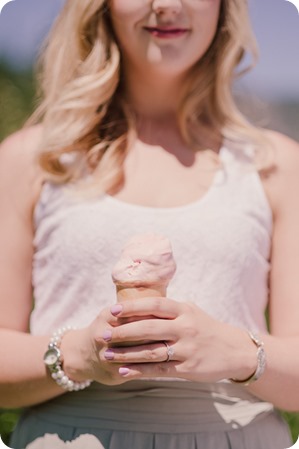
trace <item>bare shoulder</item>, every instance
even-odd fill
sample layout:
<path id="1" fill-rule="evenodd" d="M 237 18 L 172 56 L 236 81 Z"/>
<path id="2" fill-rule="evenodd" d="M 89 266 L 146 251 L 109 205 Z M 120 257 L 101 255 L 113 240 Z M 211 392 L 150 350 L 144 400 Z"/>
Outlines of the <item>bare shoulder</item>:
<path id="1" fill-rule="evenodd" d="M 29 202 L 33 208 L 34 203 L 39 193 L 42 184 L 43 176 L 42 171 L 39 167 L 37 156 L 42 139 L 43 130 L 42 125 L 37 125 L 32 127 L 24 128 L 12 134 L 3 140 L 0 146 L 0 189 L 4 192 L 9 190 L 12 197 L 18 198 L 29 207 Z"/>
<path id="2" fill-rule="evenodd" d="M 284 134 L 270 130 L 265 130 L 265 135 L 271 143 L 273 154 L 273 170 L 270 170 L 270 174 L 263 179 L 264 185 L 270 201 L 273 211 L 277 216 L 285 204 L 286 206 L 290 199 L 295 196 L 299 197 L 299 143 Z"/>
<path id="3" fill-rule="evenodd" d="M 30 127 L 21 129 L 10 135 L 3 140 L 0 145 L 0 154 L 1 162 L 5 164 L 8 163 L 9 165 L 11 162 L 14 167 L 17 167 L 26 163 L 30 165 L 36 157 L 37 152 L 42 138 L 42 134 L 43 130 L 42 125 L 37 125 Z"/>
<path id="4" fill-rule="evenodd" d="M 277 164 L 277 168 L 283 170 L 287 169 L 289 166 L 289 169 L 294 169 L 298 168 L 299 162 L 299 143 L 287 136 L 283 134 L 276 131 L 270 130 L 265 130 L 265 134 L 267 138 L 271 141 L 274 151 L 275 155 L 275 163 Z M 295 168 L 294 163 L 296 166 Z"/>

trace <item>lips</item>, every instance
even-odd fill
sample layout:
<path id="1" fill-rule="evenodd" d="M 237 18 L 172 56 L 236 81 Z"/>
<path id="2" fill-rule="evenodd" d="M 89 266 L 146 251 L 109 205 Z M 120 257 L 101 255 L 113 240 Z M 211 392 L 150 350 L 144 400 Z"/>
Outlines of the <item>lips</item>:
<path id="1" fill-rule="evenodd" d="M 144 27 L 145 30 L 153 36 L 161 38 L 173 38 L 182 36 L 188 33 L 189 29 L 185 28 L 175 27 L 164 26 L 166 27 L 158 26 L 160 27 Z"/>

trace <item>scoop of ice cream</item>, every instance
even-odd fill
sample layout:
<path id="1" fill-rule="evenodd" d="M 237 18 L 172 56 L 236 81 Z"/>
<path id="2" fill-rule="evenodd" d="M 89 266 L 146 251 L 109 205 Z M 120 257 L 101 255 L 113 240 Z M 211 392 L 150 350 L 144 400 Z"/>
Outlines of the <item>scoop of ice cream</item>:
<path id="1" fill-rule="evenodd" d="M 119 285 L 139 287 L 143 286 L 168 285 L 176 270 L 176 264 L 173 257 L 170 241 L 166 237 L 156 234 L 150 233 L 148 234 L 136 235 L 127 242 L 122 251 L 121 256 L 112 271 L 112 278 L 115 284 Z"/>

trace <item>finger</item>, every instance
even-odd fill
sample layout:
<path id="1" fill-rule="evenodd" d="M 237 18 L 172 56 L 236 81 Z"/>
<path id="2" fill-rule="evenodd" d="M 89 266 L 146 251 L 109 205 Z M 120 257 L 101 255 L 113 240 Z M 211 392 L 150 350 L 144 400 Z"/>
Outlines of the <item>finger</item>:
<path id="1" fill-rule="evenodd" d="M 134 342 L 146 340 L 153 341 L 158 341 L 165 340 L 176 341 L 173 326 L 171 326 L 171 321 L 160 319 L 149 319 L 151 320 L 136 321 L 112 328 L 108 328 L 103 332 L 102 337 L 105 342 L 110 344 L 114 344 L 128 342 Z"/>
<path id="2" fill-rule="evenodd" d="M 100 358 L 104 361 L 109 361 L 112 363 L 124 364 L 147 363 L 153 363 L 164 362 L 169 359 L 168 348 L 171 348 L 173 355 L 171 359 L 178 360 L 176 355 L 175 348 L 172 344 L 167 347 L 164 342 L 156 344 L 147 344 L 131 347 L 119 348 L 115 347 L 111 348 L 108 348 L 100 354 Z"/>
<path id="3" fill-rule="evenodd" d="M 110 308 L 112 316 L 123 317 L 151 315 L 157 317 L 157 318 L 172 319 L 176 318 L 181 312 L 182 307 L 180 303 L 176 301 L 167 298 L 161 297 L 157 297 L 153 298 L 143 298 L 135 300 L 126 301 L 115 305 Z"/>
<path id="4" fill-rule="evenodd" d="M 117 325 L 117 318 L 112 316 L 110 312 L 109 308 L 102 310 L 96 318 L 90 325 L 89 327 L 91 330 L 91 337 L 95 344 L 101 346 L 99 347 L 107 346 L 107 342 L 111 333 L 112 328 Z M 108 338 L 105 338 L 107 334 Z"/>
<path id="5" fill-rule="evenodd" d="M 104 321 L 105 321 L 111 326 L 116 326 L 119 324 L 119 320 L 117 316 L 111 313 L 111 309 L 110 307 L 106 307 L 106 308 L 102 310 L 98 316 L 100 318 Z"/>
<path id="6" fill-rule="evenodd" d="M 118 312 L 122 310 L 122 305 L 118 304 L 113 305 L 115 306 L 105 308 L 101 311 L 99 316 L 100 316 L 102 320 L 107 322 L 111 327 L 120 326 L 118 325 L 138 320 L 156 318 L 154 315 L 140 316 L 135 317 L 133 316 L 125 317 L 118 316 Z M 115 312 L 117 313 L 112 313 L 113 310 L 117 311 Z"/>
<path id="7" fill-rule="evenodd" d="M 170 378 L 179 378 L 180 376 L 177 367 L 180 362 L 176 361 L 170 362 L 153 363 L 135 364 L 130 364 L 119 367 L 119 375 L 127 380 L 131 380 L 143 378 Z"/>
<path id="8" fill-rule="evenodd" d="M 117 318 L 117 320 L 113 326 L 118 326 L 129 323 L 137 321 L 141 321 L 151 319 L 156 319 L 156 317 L 152 315 L 148 315 L 144 316 L 134 316 L 121 318 Z"/>

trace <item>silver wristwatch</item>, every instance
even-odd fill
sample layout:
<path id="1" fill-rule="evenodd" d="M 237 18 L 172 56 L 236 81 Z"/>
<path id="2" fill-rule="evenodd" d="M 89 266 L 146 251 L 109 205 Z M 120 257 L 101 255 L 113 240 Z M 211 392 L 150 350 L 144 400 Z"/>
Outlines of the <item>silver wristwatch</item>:
<path id="1" fill-rule="evenodd" d="M 59 328 L 54 334 L 53 334 L 48 345 L 48 348 L 45 353 L 43 359 L 44 363 L 49 371 L 53 380 L 62 388 L 68 391 L 78 391 L 86 388 L 90 386 L 92 381 L 90 380 L 81 381 L 81 382 L 71 380 L 65 373 L 62 366 L 63 360 L 62 354 L 60 348 L 61 341 L 63 337 L 67 332 L 71 330 L 75 330 L 75 328 L 70 326 Z"/>

